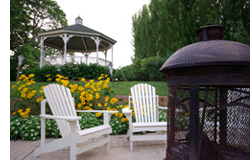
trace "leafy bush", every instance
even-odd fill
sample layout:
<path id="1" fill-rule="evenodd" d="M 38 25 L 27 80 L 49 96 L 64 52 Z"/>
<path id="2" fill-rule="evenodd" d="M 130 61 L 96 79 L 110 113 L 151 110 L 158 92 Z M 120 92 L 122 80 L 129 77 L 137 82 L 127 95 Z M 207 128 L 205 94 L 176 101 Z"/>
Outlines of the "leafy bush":
<path id="1" fill-rule="evenodd" d="M 73 63 L 66 63 L 66 64 L 59 67 L 60 71 L 60 74 L 64 76 L 70 78 L 68 79 L 77 80 L 79 77 L 79 71 L 80 73 L 78 65 Z"/>
<path id="2" fill-rule="evenodd" d="M 18 139 L 20 138 L 24 140 L 39 140 L 41 135 L 40 134 L 41 124 L 40 119 L 41 121 L 40 116 L 34 115 L 30 116 L 27 118 L 23 118 L 16 115 L 12 115 L 11 117 L 10 115 L 10 138 L 13 139 Z M 96 117 L 96 114 L 92 113 L 81 113 L 79 116 L 83 117 L 81 118 L 83 119 L 79 120 L 80 127 L 82 130 L 88 128 L 94 127 L 103 124 L 103 118 L 102 116 Z M 110 124 L 112 128 L 112 135 L 117 135 L 126 133 L 129 127 L 128 121 L 123 117 L 123 118 L 112 115 L 110 122 Z M 61 136 L 57 125 L 55 120 L 47 119 L 46 120 L 46 137 L 49 138 L 60 138 Z M 167 116 L 167 112 L 160 111 L 160 121 L 166 121 Z"/>
<path id="3" fill-rule="evenodd" d="M 166 58 L 158 57 L 150 57 L 152 58 L 147 58 L 134 60 L 133 64 L 126 66 L 118 70 L 119 74 L 119 80 L 124 81 L 160 81 L 165 80 L 165 79 L 164 75 L 160 72 L 160 69 L 166 60 Z"/>
<path id="4" fill-rule="evenodd" d="M 156 81 L 165 80 L 164 73 L 163 75 L 160 71 L 160 69 L 163 65 L 166 59 L 165 58 L 157 57 L 151 57 L 153 58 L 148 58 L 143 61 L 142 62 L 142 66 L 143 66 L 142 70 L 145 75 L 149 75 L 147 77 L 149 81 Z"/>
<path id="5" fill-rule="evenodd" d="M 51 80 L 49 81 L 55 81 L 57 73 L 58 75 L 59 73 L 59 69 L 55 66 L 49 65 L 45 65 L 45 66 L 40 69 L 41 68 L 32 68 L 24 69 L 22 72 L 22 74 L 26 75 L 35 74 L 36 76 L 34 78 L 35 81 L 48 81 L 48 74 Z"/>
<path id="6" fill-rule="evenodd" d="M 22 72 L 23 74 L 27 75 L 32 74 L 36 74 L 35 81 L 47 81 L 48 79 L 47 75 L 50 75 L 51 81 L 55 81 L 57 73 L 58 74 L 65 76 L 63 77 L 67 77 L 71 80 L 77 80 L 83 77 L 87 79 L 96 79 L 98 78 L 100 74 L 104 73 L 109 75 L 109 71 L 108 67 L 102 66 L 99 65 L 95 63 L 93 64 L 87 65 L 83 63 L 79 64 L 69 63 L 66 64 L 61 66 L 56 66 L 46 65 L 40 69 L 41 68 L 32 68 L 28 67 L 27 69 L 23 69 Z"/>

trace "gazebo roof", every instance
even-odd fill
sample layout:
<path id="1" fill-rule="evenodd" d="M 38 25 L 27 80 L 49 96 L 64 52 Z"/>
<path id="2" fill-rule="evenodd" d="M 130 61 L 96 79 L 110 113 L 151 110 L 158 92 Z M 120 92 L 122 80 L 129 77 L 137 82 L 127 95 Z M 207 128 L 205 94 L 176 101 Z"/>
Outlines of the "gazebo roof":
<path id="1" fill-rule="evenodd" d="M 70 35 L 74 35 L 70 39 L 67 44 L 67 51 L 70 52 L 81 52 L 86 53 L 95 52 L 96 50 L 96 44 L 92 38 L 95 37 L 99 37 L 101 40 L 99 47 L 99 51 L 104 51 L 108 50 L 111 46 L 115 44 L 116 42 L 115 40 L 105 35 L 100 32 L 94 30 L 83 25 L 78 23 L 79 24 L 76 24 L 47 31 L 41 32 L 37 35 L 41 37 L 47 37 L 44 41 L 44 45 L 55 48 L 61 50 L 65 49 L 64 48 L 64 43 L 60 35 L 64 35 L 65 34 Z"/>

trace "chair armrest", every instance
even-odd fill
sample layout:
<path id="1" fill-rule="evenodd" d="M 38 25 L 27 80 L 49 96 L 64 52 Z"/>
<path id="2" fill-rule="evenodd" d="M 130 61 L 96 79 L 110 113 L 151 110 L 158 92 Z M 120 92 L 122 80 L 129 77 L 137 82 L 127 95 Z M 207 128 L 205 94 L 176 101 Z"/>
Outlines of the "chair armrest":
<path id="1" fill-rule="evenodd" d="M 84 113 L 85 112 L 99 113 L 110 113 L 108 114 L 113 113 L 117 113 L 120 111 L 115 111 L 101 110 L 76 110 L 76 112 Z"/>
<path id="2" fill-rule="evenodd" d="M 67 116 L 54 116 L 45 114 L 41 114 L 40 117 L 48 119 L 53 119 L 57 120 L 55 119 L 61 120 L 72 121 L 76 121 L 81 119 L 81 117 Z"/>
<path id="3" fill-rule="evenodd" d="M 163 109 L 167 110 L 169 108 L 167 107 L 158 106 L 159 109 Z"/>
<path id="4" fill-rule="evenodd" d="M 115 111 L 101 110 L 76 110 L 76 112 L 84 113 L 88 112 L 97 113 L 103 113 L 103 124 L 107 126 L 111 126 L 109 124 L 111 116 L 113 113 L 117 113 L 120 111 Z"/>
<path id="5" fill-rule="evenodd" d="M 131 111 L 129 107 L 125 108 L 123 108 L 122 111 L 122 113 L 127 114 L 132 114 L 132 109 Z"/>

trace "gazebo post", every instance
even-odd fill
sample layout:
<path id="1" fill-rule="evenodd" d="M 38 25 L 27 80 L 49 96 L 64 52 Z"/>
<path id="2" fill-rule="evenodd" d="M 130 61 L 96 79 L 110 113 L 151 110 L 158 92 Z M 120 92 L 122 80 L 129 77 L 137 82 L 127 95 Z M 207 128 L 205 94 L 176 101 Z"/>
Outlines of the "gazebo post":
<path id="1" fill-rule="evenodd" d="M 112 65 L 114 65 L 113 60 L 113 45 L 111 45 L 111 59 Z"/>
<path id="2" fill-rule="evenodd" d="M 104 51 L 105 59 L 105 66 L 107 66 L 106 61 L 107 63 L 107 50 Z"/>
<path id="3" fill-rule="evenodd" d="M 98 54 L 99 50 L 99 46 L 101 39 L 98 37 L 95 38 L 93 37 L 90 38 L 93 39 L 95 41 L 96 45 L 96 63 L 99 64 L 99 55 Z"/>
<path id="4" fill-rule="evenodd" d="M 44 45 L 44 40 L 48 37 L 41 37 L 40 44 L 40 68 L 44 67 L 43 66 L 43 59 Z"/>
<path id="5" fill-rule="evenodd" d="M 63 39 L 64 43 L 64 54 L 63 65 L 66 64 L 67 54 L 66 55 L 67 51 L 67 43 L 70 38 L 74 36 L 72 35 L 67 36 L 67 34 L 63 34 L 65 35 L 61 35 L 59 36 Z"/>

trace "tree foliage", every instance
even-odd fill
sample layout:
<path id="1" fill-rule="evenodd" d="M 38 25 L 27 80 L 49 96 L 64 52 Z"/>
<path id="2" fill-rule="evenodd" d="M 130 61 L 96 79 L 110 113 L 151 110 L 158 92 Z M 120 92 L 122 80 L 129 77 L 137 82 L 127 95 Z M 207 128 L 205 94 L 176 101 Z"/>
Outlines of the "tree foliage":
<path id="1" fill-rule="evenodd" d="M 66 15 L 60 8 L 56 2 L 52 0 L 10 0 L 10 48 L 13 52 L 13 55 L 10 56 L 10 75 L 11 81 L 15 79 L 17 67 L 17 55 L 23 54 L 25 58 L 22 66 L 29 67 L 37 67 L 38 65 L 40 52 L 39 54 L 38 44 L 38 33 L 45 30 L 52 29 L 63 26 L 67 25 Z"/>
<path id="2" fill-rule="evenodd" d="M 250 0 L 226 0 L 219 1 L 209 0 L 158 0 L 152 0 L 148 6 L 144 5 L 142 9 L 132 17 L 133 24 L 132 28 L 134 52 L 135 52 L 134 59 L 137 59 L 157 56 L 164 57 L 168 57 L 178 49 L 189 44 L 196 42 L 196 35 L 195 31 L 202 26 L 206 25 L 208 22 L 225 27 L 225 34 L 224 38 L 227 40 L 238 41 L 243 43 L 250 44 Z"/>
<path id="3" fill-rule="evenodd" d="M 67 25 L 66 15 L 60 8 L 56 2 L 52 0 L 10 0 L 10 49 L 15 52 L 19 50 L 23 45 L 38 46 L 37 39 L 37 34 L 42 31 L 46 29 L 52 29 L 61 26 Z"/>

